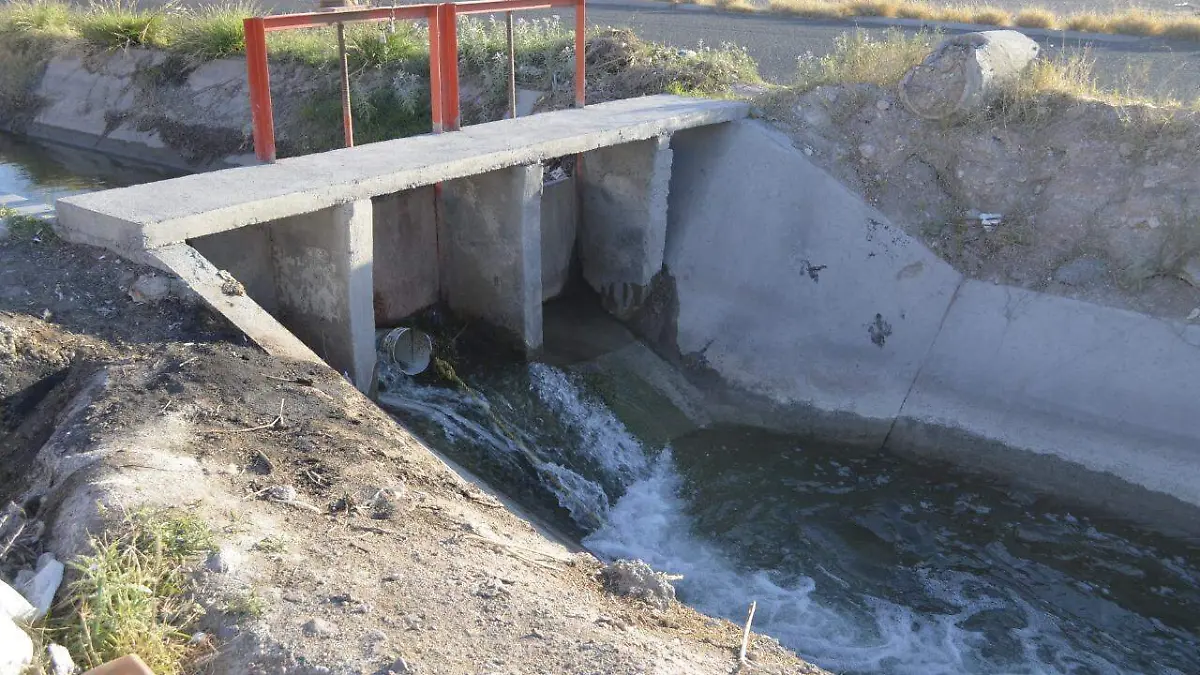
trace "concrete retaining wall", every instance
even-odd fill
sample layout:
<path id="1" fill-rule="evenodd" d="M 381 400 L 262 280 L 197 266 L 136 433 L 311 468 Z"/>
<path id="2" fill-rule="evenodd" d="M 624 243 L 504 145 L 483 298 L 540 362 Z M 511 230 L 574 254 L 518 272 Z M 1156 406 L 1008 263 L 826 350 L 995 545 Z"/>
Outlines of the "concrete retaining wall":
<path id="1" fill-rule="evenodd" d="M 32 137 L 178 169 L 189 170 L 238 165 L 254 158 L 249 151 L 249 112 L 244 60 L 226 59 L 205 63 L 188 72 L 181 63 L 172 63 L 165 52 L 141 49 L 127 49 L 100 56 L 76 52 L 52 57 L 34 94 L 41 103 L 35 114 L 20 131 Z M 311 92 L 311 87 L 282 74 L 290 91 L 279 91 L 285 103 L 293 96 Z"/>
<path id="2" fill-rule="evenodd" d="M 961 278 L 959 274 L 794 150 L 786 139 L 756 122 L 735 123 L 675 134 L 675 168 L 671 184 L 665 262 L 678 299 L 671 346 L 691 362 L 703 364 L 753 399 L 725 403 L 726 415 L 795 432 L 832 437 L 855 444 L 881 445 L 909 390 Z"/>
<path id="3" fill-rule="evenodd" d="M 717 419 L 812 434 L 826 439 L 928 454 L 1015 474 L 1095 501 L 1094 486 L 1108 484 L 1081 476 L 1107 476 L 1145 498 L 1122 501 L 1123 506 L 1200 514 L 1200 351 L 1200 328 L 1035 292 L 967 280 L 814 165 L 784 137 L 757 122 L 743 121 L 675 134 L 665 272 L 633 325 L 686 368 L 692 380 L 706 389 Z"/>

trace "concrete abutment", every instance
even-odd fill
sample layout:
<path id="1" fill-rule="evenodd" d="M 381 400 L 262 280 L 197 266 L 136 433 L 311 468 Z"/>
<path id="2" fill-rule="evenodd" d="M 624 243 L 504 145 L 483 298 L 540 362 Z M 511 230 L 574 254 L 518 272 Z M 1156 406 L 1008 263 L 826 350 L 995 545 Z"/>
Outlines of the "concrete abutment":
<path id="1" fill-rule="evenodd" d="M 280 316 L 283 323 L 339 372 L 347 373 L 361 391 L 370 387 L 375 363 L 372 259 L 374 220 L 371 200 L 363 199 L 339 205 L 309 214 L 287 218 L 272 224 L 272 254 Z"/>
<path id="2" fill-rule="evenodd" d="M 513 167 L 443 183 L 439 229 L 439 256 L 442 296 L 452 310 L 464 316 L 482 319 L 510 334 L 527 354 L 535 354 L 542 346 L 542 288 L 541 231 L 542 165 L 538 163 Z"/>
<path id="3" fill-rule="evenodd" d="M 661 135 L 656 138 L 597 149 L 584 155 L 582 176 L 583 186 L 579 250 L 584 278 L 601 296 L 607 309 L 618 317 L 629 318 L 645 298 L 653 278 L 662 268 L 667 229 L 668 196 L 673 158 L 669 135 Z"/>

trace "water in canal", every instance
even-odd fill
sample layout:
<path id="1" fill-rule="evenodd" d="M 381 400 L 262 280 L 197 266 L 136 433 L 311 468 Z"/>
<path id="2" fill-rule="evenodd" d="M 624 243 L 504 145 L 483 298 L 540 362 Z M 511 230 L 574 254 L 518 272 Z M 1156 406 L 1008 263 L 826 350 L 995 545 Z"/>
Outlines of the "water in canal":
<path id="1" fill-rule="evenodd" d="M 115 160 L 100 154 L 63 146 L 34 144 L 0 132 L 0 195 L 18 195 L 32 201 L 52 205 L 55 199 L 77 193 L 149 182 L 167 177 L 163 172 Z"/>
<path id="2" fill-rule="evenodd" d="M 1200 549 L 1030 493 L 1024 493 L 940 466 L 878 454 L 864 455 L 752 429 L 723 427 L 694 430 L 657 447 L 634 437 L 592 388 L 592 376 L 537 363 L 468 374 L 469 391 L 417 383 L 392 374 L 380 402 L 433 445 L 579 533 L 585 546 L 602 558 L 641 558 L 660 570 L 684 576 L 676 585 L 680 598 L 707 613 L 742 622 L 751 599 L 759 603 L 754 626 L 832 672 L 930 675 L 967 673 L 1200 674 Z"/>
<path id="3" fill-rule="evenodd" d="M 523 365 L 492 365 L 461 373 L 471 389 L 423 383 L 385 369 L 381 403 L 430 443 L 573 534 L 601 558 L 641 558 L 660 570 L 684 575 L 677 585 L 680 598 L 708 613 L 741 622 L 751 599 L 759 604 L 754 626 L 833 672 L 930 675 L 968 673 L 1200 674 L 1200 549 L 1035 494 L 1021 492 L 943 467 L 877 454 L 865 455 L 745 428 L 686 429 L 668 436 L 631 432 L 606 403 L 638 388 L 632 380 L 599 382 L 591 369 Z M 0 194 L 16 193 L 46 203 L 65 194 L 150 180 L 159 176 L 76 151 L 38 148 L 0 135 Z M 677 410 L 633 410 L 661 422 L 680 417 Z"/>

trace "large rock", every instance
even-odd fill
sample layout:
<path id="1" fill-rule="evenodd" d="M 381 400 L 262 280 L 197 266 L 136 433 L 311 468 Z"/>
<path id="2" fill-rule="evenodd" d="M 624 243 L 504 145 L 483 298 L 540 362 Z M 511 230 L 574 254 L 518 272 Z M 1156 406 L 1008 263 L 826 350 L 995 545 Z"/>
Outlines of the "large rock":
<path id="1" fill-rule="evenodd" d="M 953 119 L 986 106 L 1006 87 L 1014 85 L 1039 53 L 1039 46 L 1035 41 L 1016 31 L 1002 30 L 963 34 L 948 38 L 917 66 L 904 76 L 900 85 L 900 97 L 906 108 L 915 115 L 926 119 L 937 120 Z"/>

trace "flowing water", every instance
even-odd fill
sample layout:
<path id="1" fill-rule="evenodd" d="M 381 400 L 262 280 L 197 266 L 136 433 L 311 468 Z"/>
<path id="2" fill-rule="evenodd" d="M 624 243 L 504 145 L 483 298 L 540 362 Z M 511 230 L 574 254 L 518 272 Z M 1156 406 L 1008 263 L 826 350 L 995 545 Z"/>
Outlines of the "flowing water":
<path id="1" fill-rule="evenodd" d="M 387 373 L 380 402 L 432 444 L 547 516 L 579 532 L 584 545 L 603 559 L 641 558 L 660 570 L 684 576 L 676 585 L 680 598 L 707 613 L 741 621 L 751 599 L 759 603 L 754 626 L 834 672 L 936 675 L 964 673 L 1200 674 L 1200 549 L 942 467 L 876 454 L 864 455 L 749 429 L 721 427 L 693 431 L 662 447 L 648 447 L 626 429 L 580 373 L 535 364 L 492 368 L 466 376 L 470 391 L 419 383 Z"/>

